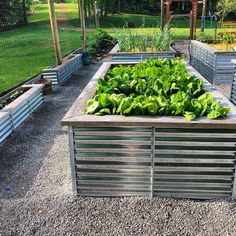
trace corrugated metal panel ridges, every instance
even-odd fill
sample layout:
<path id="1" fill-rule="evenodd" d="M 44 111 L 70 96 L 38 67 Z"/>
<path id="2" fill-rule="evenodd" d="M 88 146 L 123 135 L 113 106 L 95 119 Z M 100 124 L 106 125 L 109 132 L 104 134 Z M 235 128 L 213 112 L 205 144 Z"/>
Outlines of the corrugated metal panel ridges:
<path id="1" fill-rule="evenodd" d="M 30 100 L 28 100 L 24 103 L 16 110 L 15 110 L 10 114 L 6 118 L 0 125 L 0 143 L 2 142 L 25 120 L 43 103 L 43 96 L 42 91 L 40 91 L 34 95 Z"/>
<path id="2" fill-rule="evenodd" d="M 151 182 L 150 178 L 151 166 L 151 128 L 79 128 L 74 130 L 74 138 L 75 158 L 77 178 L 77 190 L 79 195 L 94 196 L 149 196 Z"/>
<path id="3" fill-rule="evenodd" d="M 52 81 L 52 85 L 59 85 L 63 84 L 66 80 L 70 79 L 73 73 L 77 70 L 82 67 L 82 55 L 80 54 L 76 55 L 72 55 L 73 57 L 69 59 L 69 61 L 63 65 L 58 68 L 53 68 L 45 69 L 43 72 L 43 78 L 50 78 Z"/>
<path id="4" fill-rule="evenodd" d="M 235 65 L 234 75 L 233 84 L 232 82 L 231 97 L 231 101 L 235 106 L 236 104 L 236 67 Z"/>
<path id="5" fill-rule="evenodd" d="M 129 55 L 131 56 L 122 55 L 116 56 L 112 56 L 112 61 L 115 62 L 139 62 L 146 61 L 151 58 L 157 59 L 158 58 L 170 58 L 170 59 L 174 58 L 174 53 L 172 54 L 161 54 L 157 56 L 156 55 L 148 56 L 135 56 Z"/>
<path id="6" fill-rule="evenodd" d="M 74 152 L 76 176 L 77 192 L 80 195 L 91 196 L 156 196 L 207 199 L 227 197 L 231 196 L 234 177 L 234 170 L 236 146 L 236 131 L 212 130 L 166 129 L 162 129 L 151 127 L 142 128 L 136 127 L 118 127 L 114 128 L 73 128 Z"/>
<path id="7" fill-rule="evenodd" d="M 169 197 L 179 197 L 203 199 L 208 199 L 226 197 L 230 197 L 232 194 L 232 190 L 234 174 L 235 155 L 236 149 L 235 145 L 236 141 L 236 131 L 229 131 L 229 133 L 223 131 L 205 130 L 192 130 L 155 129 L 155 147 L 154 170 L 154 195 Z"/>
<path id="8" fill-rule="evenodd" d="M 214 51 L 207 47 L 204 47 L 204 44 L 197 42 L 191 41 L 190 48 L 191 62 L 192 66 L 200 72 L 210 83 L 215 84 L 231 84 L 232 82 L 233 76 L 234 66 L 231 62 L 232 59 L 236 59 L 236 52 L 235 54 L 231 53 L 230 54 L 226 52 L 225 54 L 223 53 L 218 54 L 214 52 Z"/>

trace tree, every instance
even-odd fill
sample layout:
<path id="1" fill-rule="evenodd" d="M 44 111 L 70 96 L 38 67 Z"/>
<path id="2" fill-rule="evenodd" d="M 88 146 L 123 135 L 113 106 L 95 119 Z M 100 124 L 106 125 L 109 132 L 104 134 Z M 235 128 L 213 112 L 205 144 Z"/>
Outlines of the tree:
<path id="1" fill-rule="evenodd" d="M 217 9 L 217 14 L 220 18 L 221 23 L 223 23 L 224 20 L 227 15 L 231 12 L 236 11 L 236 0 L 220 0 L 217 2 L 216 11 Z"/>

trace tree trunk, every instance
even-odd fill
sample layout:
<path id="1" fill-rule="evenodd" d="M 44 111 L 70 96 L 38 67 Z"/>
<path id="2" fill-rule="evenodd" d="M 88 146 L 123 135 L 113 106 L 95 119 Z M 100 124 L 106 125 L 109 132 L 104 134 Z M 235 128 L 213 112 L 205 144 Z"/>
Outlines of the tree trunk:
<path id="1" fill-rule="evenodd" d="M 26 5 L 26 1 L 24 0 L 22 0 L 22 22 L 21 23 L 27 24 L 27 14 Z"/>
<path id="2" fill-rule="evenodd" d="M 90 0 L 85 1 L 87 2 L 88 16 L 90 19 L 91 13 Z"/>
<path id="3" fill-rule="evenodd" d="M 121 0 L 117 0 L 118 12 L 121 12 Z"/>

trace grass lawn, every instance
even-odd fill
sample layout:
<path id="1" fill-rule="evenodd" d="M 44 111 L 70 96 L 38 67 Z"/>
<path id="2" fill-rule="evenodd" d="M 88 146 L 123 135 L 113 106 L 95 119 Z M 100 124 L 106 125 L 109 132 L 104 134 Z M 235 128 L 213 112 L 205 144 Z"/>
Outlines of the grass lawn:
<path id="1" fill-rule="evenodd" d="M 52 38 L 50 29 L 48 13 L 46 5 L 45 5 L 34 15 L 29 18 L 30 22 L 28 25 L 20 27 L 9 32 L 0 33 L 0 48 L 1 52 L 0 63 L 0 94 L 35 75 L 41 72 L 43 68 L 46 68 L 55 62 L 52 42 Z M 77 48 L 81 47 L 80 32 L 72 27 L 68 28 L 62 27 L 59 30 L 62 54 L 64 55 Z M 57 12 L 59 12 L 59 7 L 57 4 Z"/>
<path id="2" fill-rule="evenodd" d="M 55 59 L 49 22 L 49 18 L 47 4 L 40 4 L 35 13 L 29 17 L 29 24 L 25 26 L 20 27 L 8 32 L 4 32 L 0 33 L 0 48 L 1 52 L 0 63 L 0 94 L 28 79 L 54 63 Z M 59 31 L 62 54 L 64 55 L 81 46 L 81 42 L 78 15 L 78 11 L 77 4 L 73 4 L 56 4 L 56 10 L 59 20 Z M 136 26 L 130 30 L 142 34 L 151 34 L 155 30 L 159 30 L 159 26 L 160 18 L 157 16 L 153 16 L 137 14 L 122 14 L 109 15 L 108 17 L 102 17 L 100 21 L 101 27 L 108 31 L 109 33 L 114 34 L 117 29 L 122 28 L 125 22 L 129 22 Z M 172 21 L 172 31 L 174 34 L 175 39 L 186 39 L 189 35 L 189 23 L 187 18 Z M 94 18 L 90 18 L 87 22 L 89 29 L 94 29 Z M 208 33 L 214 34 L 214 30 L 210 29 L 209 28 Z M 198 21 L 198 26 L 200 25 L 200 21 Z"/>

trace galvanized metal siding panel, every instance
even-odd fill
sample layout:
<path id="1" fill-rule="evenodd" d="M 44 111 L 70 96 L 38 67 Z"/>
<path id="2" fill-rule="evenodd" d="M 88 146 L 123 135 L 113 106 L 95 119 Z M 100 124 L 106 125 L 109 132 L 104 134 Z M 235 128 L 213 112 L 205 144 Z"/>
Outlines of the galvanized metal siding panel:
<path id="1" fill-rule="evenodd" d="M 214 53 L 210 51 L 205 48 L 201 47 L 197 44 L 193 42 L 191 42 L 190 46 L 191 64 L 194 68 L 200 72 L 210 83 L 213 83 L 214 82 L 215 72 L 215 59 L 216 57 Z"/>
<path id="2" fill-rule="evenodd" d="M 4 141 L 14 130 L 18 127 L 43 103 L 43 96 L 42 91 L 39 91 L 36 93 L 18 107 L 10 112 L 9 113 L 4 120 L 1 121 L 0 126 L 0 143 Z"/>
<path id="3" fill-rule="evenodd" d="M 150 178 L 151 168 L 151 128 L 140 128 L 118 127 L 116 128 L 74 128 L 74 153 L 76 168 L 76 173 L 77 191 L 79 195 L 92 196 L 150 196 L 150 191 L 151 182 Z"/>
<path id="4" fill-rule="evenodd" d="M 216 57 L 216 63 L 215 84 L 231 84 L 233 80 L 234 72 L 234 65 L 231 61 L 233 60 L 231 59 L 236 59 L 236 52 L 234 56 L 234 54 L 217 54 Z"/>
<path id="5" fill-rule="evenodd" d="M 92 128 L 73 128 L 73 140 L 71 143 L 72 156 L 74 164 L 73 171 L 76 173 L 74 182 L 76 186 L 78 195 L 91 196 L 156 196 L 199 199 L 207 199 L 228 197 L 232 196 L 232 191 L 234 178 L 236 145 L 236 130 L 208 130 L 204 129 L 200 130 L 190 129 L 163 129 L 151 127 L 142 128 L 134 127 Z"/>
<path id="6" fill-rule="evenodd" d="M 221 84 L 230 84 L 232 83 L 233 75 L 233 70 L 234 66 L 231 62 L 232 59 L 236 59 L 236 53 L 229 53 L 227 52 L 223 53 L 218 53 L 209 47 L 204 47 L 206 46 L 202 43 L 194 41 L 191 41 L 190 47 L 191 65 L 203 75 L 210 83 L 218 85 Z"/>
<path id="7" fill-rule="evenodd" d="M 172 59 L 174 58 L 174 54 L 168 54 L 152 55 L 147 56 L 143 55 L 145 56 L 139 55 L 133 55 L 129 54 L 131 55 L 116 55 L 112 56 L 112 61 L 115 62 L 139 62 L 146 61 L 151 58 L 157 59 L 160 58 L 168 58 Z"/>
<path id="8" fill-rule="evenodd" d="M 234 170 L 236 146 L 236 131 L 197 130 L 176 129 L 155 129 L 155 147 L 154 170 L 154 195 L 158 196 L 171 197 L 206 199 L 229 197 L 232 195 L 232 190 L 234 175 Z"/>
<path id="9" fill-rule="evenodd" d="M 231 94 L 231 99 L 230 99 L 233 104 L 236 105 L 236 67 L 235 65 L 234 72 L 233 81 L 232 85 Z"/>
<path id="10" fill-rule="evenodd" d="M 0 143 L 11 134 L 13 129 L 12 124 L 12 122 L 10 117 L 8 114 L 5 119 L 1 121 L 0 126 Z"/>
<path id="11" fill-rule="evenodd" d="M 65 63 L 65 64 L 58 67 L 47 69 L 46 68 L 43 72 L 43 78 L 49 78 L 52 80 L 52 84 L 53 86 L 60 85 L 67 81 L 67 80 L 71 78 L 72 74 L 77 70 L 82 67 L 82 55 L 72 55 L 75 57 L 70 58 L 68 62 Z"/>

